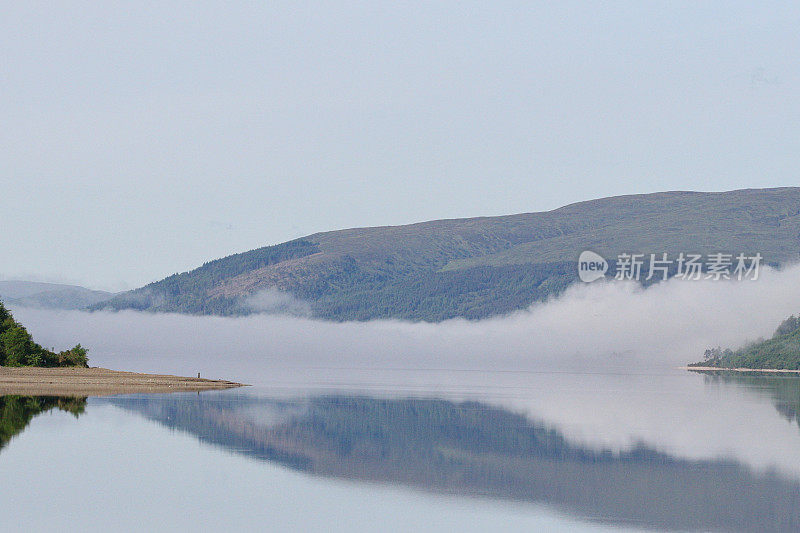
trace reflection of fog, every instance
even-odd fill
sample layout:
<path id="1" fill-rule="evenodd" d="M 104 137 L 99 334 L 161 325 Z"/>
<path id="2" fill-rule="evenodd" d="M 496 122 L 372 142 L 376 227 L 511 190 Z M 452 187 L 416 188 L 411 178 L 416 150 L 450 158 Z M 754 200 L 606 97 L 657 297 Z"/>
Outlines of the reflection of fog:
<path id="1" fill-rule="evenodd" d="M 286 423 L 293 418 L 301 415 L 307 410 L 307 406 L 298 402 L 275 402 L 265 403 L 246 403 L 237 410 L 237 415 L 248 422 L 261 426 L 267 427 L 276 426 Z"/>

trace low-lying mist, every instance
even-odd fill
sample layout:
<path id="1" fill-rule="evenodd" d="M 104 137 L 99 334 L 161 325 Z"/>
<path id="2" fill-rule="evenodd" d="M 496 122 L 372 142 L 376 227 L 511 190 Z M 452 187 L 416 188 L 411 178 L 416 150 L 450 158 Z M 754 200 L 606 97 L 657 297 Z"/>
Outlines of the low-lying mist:
<path id="1" fill-rule="evenodd" d="M 765 268 L 757 281 L 693 281 L 671 280 L 644 290 L 632 283 L 606 282 L 576 285 L 559 297 L 510 315 L 479 321 L 457 319 L 439 323 L 413 323 L 389 320 L 341 323 L 326 322 L 298 316 L 256 315 L 238 318 L 121 312 L 70 312 L 15 308 L 16 315 L 42 344 L 59 348 L 79 343 L 90 348 L 91 364 L 139 370 L 216 374 L 233 379 L 254 379 L 281 367 L 432 368 L 516 370 L 563 370 L 624 366 L 676 366 L 701 359 L 704 349 L 711 346 L 738 346 L 747 341 L 771 334 L 782 319 L 800 310 L 800 265 L 777 271 Z M 268 304 L 271 314 L 279 303 L 297 315 L 303 304 L 270 294 L 252 303 Z"/>

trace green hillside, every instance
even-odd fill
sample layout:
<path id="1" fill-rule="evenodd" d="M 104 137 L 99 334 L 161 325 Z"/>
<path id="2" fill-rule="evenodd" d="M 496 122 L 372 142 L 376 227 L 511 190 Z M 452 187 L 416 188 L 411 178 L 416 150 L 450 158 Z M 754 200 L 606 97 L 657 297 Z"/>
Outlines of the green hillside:
<path id="1" fill-rule="evenodd" d="M 761 253 L 767 263 L 780 264 L 800 258 L 800 188 L 778 188 L 717 193 L 673 192 L 615 197 L 578 203 L 547 212 L 503 216 L 431 221 L 409 225 L 350 229 L 322 233 L 212 261 L 195 270 L 171 276 L 93 307 L 227 315 L 252 313 L 247 297 L 269 288 L 308 302 L 312 315 L 335 320 L 360 320 L 389 317 L 433 321 L 455 317 L 482 318 L 519 309 L 556 294 L 577 280 L 576 261 L 581 251 L 590 249 L 610 259 L 623 252 L 644 253 Z"/>
<path id="2" fill-rule="evenodd" d="M 696 363 L 689 366 L 703 366 L 723 368 L 774 369 L 800 370 L 800 320 L 792 315 L 778 327 L 772 338 L 756 342 L 737 350 L 715 348 L 706 350 L 703 362 Z"/>

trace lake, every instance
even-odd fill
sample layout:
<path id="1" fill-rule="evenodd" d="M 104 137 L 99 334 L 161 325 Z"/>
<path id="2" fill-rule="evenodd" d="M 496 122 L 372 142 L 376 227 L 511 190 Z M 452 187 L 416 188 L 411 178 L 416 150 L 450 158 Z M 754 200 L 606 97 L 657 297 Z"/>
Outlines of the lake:
<path id="1" fill-rule="evenodd" d="M 701 375 L 667 367 L 515 371 L 486 368 L 425 368 L 264 364 L 231 376 L 254 386 L 218 392 L 98 397 L 83 399 L 2 397 L 3 419 L 0 471 L 6 488 L 0 500 L 1 530 L 217 529 L 457 531 L 516 530 L 576 531 L 677 529 L 682 530 L 781 531 L 800 529 L 800 379 L 791 376 Z"/>

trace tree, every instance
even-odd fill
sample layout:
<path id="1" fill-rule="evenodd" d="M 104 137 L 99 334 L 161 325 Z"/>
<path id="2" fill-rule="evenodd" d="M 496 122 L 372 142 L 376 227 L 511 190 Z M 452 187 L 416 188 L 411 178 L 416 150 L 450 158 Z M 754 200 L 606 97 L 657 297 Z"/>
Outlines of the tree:
<path id="1" fill-rule="evenodd" d="M 793 332 L 800 328 L 800 321 L 796 316 L 792 315 L 780 324 L 775 332 L 774 336 L 785 335 Z"/>
<path id="2" fill-rule="evenodd" d="M 88 367 L 88 355 L 87 357 L 88 350 L 84 348 L 79 344 L 70 350 L 59 352 L 57 361 L 58 365 L 56 366 L 69 366 Z"/>
<path id="3" fill-rule="evenodd" d="M 24 327 L 16 325 L 7 329 L 0 337 L 0 343 L 2 344 L 5 357 L 4 365 L 9 366 L 23 366 L 28 364 L 28 356 L 32 351 L 32 345 L 30 337 Z"/>

